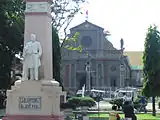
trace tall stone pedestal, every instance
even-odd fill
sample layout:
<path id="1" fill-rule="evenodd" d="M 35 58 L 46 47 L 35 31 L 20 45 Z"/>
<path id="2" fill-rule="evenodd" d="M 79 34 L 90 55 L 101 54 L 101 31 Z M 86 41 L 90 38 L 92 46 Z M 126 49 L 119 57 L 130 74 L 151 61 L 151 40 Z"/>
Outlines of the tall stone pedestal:
<path id="1" fill-rule="evenodd" d="M 63 114 L 64 113 L 60 112 L 60 97 L 61 95 L 65 95 L 66 94 L 62 92 L 62 88 L 60 86 L 59 88 L 59 83 L 55 81 L 49 81 L 45 80 L 39 81 L 32 81 L 28 80 L 30 81 L 16 81 L 15 85 L 11 87 L 13 88 L 12 89 L 7 91 L 7 97 L 6 116 L 2 119 L 5 120 L 63 120 Z"/>
<path id="2" fill-rule="evenodd" d="M 36 35 L 38 41 L 41 43 L 42 49 L 41 63 L 39 75 L 39 79 L 44 80 L 52 80 L 53 76 L 53 70 L 52 56 L 53 58 L 52 49 L 52 24 L 51 9 L 51 5 L 53 0 L 25 0 L 26 2 L 25 19 L 25 28 L 24 33 L 25 31 L 24 38 L 24 46 L 29 40 L 30 42 L 30 36 L 32 33 Z"/>

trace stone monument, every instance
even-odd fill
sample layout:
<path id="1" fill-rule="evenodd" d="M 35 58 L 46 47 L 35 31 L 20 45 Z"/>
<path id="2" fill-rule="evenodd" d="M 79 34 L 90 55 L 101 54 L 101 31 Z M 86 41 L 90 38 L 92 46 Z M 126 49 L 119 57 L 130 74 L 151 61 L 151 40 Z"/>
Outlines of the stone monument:
<path id="1" fill-rule="evenodd" d="M 24 46 L 25 44 L 23 55 L 24 55 L 23 80 L 19 80 L 15 82 L 14 86 L 10 87 L 12 89 L 7 91 L 7 97 L 6 114 L 3 118 L 3 120 L 29 120 L 27 119 L 34 120 L 63 120 L 63 114 L 60 110 L 60 98 L 64 98 L 62 101 L 66 102 L 65 97 L 67 93 L 63 92 L 61 87 L 60 87 L 58 82 L 54 80 L 52 74 L 53 74 L 52 67 L 52 28 L 51 23 L 52 19 L 50 14 L 51 10 L 50 5 L 51 7 L 52 0 L 26 0 L 25 24 L 25 31 Z M 30 80 L 28 80 L 28 70 L 30 70 Z"/>

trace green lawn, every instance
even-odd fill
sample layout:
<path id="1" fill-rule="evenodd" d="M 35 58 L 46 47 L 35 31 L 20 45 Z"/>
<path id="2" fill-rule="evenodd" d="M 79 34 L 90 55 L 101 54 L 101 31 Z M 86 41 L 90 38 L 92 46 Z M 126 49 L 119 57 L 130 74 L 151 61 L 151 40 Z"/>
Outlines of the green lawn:
<path id="1" fill-rule="evenodd" d="M 152 116 L 152 114 L 136 114 L 136 115 L 138 119 L 139 120 L 160 120 L 160 114 L 157 114 L 156 117 Z M 109 115 L 107 114 L 100 114 L 99 117 L 107 117 L 108 119 Z M 89 114 L 89 117 L 98 117 L 98 114 Z M 124 118 L 124 114 L 120 114 L 121 118 Z"/>

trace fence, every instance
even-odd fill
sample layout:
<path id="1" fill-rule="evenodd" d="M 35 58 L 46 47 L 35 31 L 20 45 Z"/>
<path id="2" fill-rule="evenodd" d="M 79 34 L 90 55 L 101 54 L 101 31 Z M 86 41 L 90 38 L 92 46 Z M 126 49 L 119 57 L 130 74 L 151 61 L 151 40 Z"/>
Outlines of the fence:
<path id="1" fill-rule="evenodd" d="M 114 94 L 115 90 L 120 89 L 117 87 L 93 87 L 93 89 L 105 91 L 104 98 L 109 99 L 114 98 Z M 68 88 L 72 91 L 76 91 L 77 88 L 73 87 Z"/>
<path id="2" fill-rule="evenodd" d="M 94 87 L 94 89 L 101 90 L 105 91 L 104 98 L 106 98 L 110 99 L 114 97 L 114 93 L 116 89 L 119 89 L 115 87 Z"/>

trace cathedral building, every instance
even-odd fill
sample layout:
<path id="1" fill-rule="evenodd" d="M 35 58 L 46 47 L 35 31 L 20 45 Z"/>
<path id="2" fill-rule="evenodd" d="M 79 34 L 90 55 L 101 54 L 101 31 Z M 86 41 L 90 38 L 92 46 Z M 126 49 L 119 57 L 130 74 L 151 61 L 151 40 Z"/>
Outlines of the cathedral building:
<path id="1" fill-rule="evenodd" d="M 86 89 L 92 89 L 92 88 L 104 90 L 111 89 L 115 90 L 114 89 L 123 87 L 131 85 L 131 66 L 129 62 L 128 57 L 123 54 L 123 47 L 122 49 L 118 49 L 114 48 L 111 42 L 107 40 L 107 34 L 105 33 L 103 28 L 87 21 L 85 21 L 85 22 L 74 27 L 70 29 L 70 35 L 73 36 L 76 32 L 80 33 L 77 41 L 74 46 L 82 45 L 83 49 L 82 52 L 68 50 L 64 48 L 62 51 L 62 64 L 61 77 L 63 81 L 63 84 L 65 88 L 75 92 L 79 89 L 81 89 L 84 84 L 86 85 Z"/>

